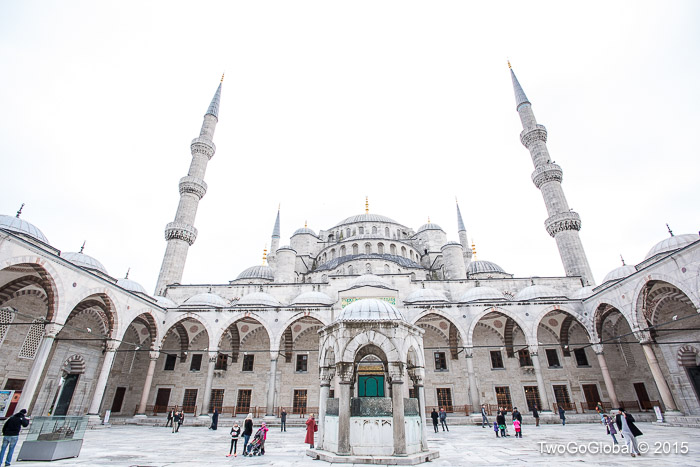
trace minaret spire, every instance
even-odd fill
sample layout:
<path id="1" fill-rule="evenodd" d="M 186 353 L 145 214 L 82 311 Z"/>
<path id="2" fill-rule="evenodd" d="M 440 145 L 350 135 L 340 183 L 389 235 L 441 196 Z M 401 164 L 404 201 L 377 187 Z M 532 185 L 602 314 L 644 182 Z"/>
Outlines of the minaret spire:
<path id="1" fill-rule="evenodd" d="M 462 246 L 465 265 L 468 269 L 469 264 L 472 259 L 472 251 L 468 243 L 467 237 L 467 233 L 462 217 L 460 209 L 458 202 L 456 197 L 457 220 L 458 228 L 458 234 L 460 242 Z"/>
<path id="2" fill-rule="evenodd" d="M 579 214 L 570 209 L 561 185 L 563 174 L 562 168 L 552 162 L 546 145 L 547 137 L 547 131 L 545 127 L 537 123 L 529 101 L 511 67 L 510 70 L 515 94 L 516 108 L 522 122 L 523 130 L 520 135 L 521 143 L 529 150 L 535 169 L 531 177 L 535 185 L 542 193 L 549 217 L 545 222 L 545 228 L 550 235 L 555 238 L 565 270 L 566 276 L 580 276 L 586 285 L 595 285 L 594 279 L 578 232 L 581 227 L 581 220 Z"/>
<path id="3" fill-rule="evenodd" d="M 204 178 L 208 162 L 213 156 L 216 150 L 213 140 L 214 133 L 218 122 L 218 113 L 221 94 L 222 83 L 221 81 L 204 116 L 199 136 L 193 140 L 190 147 L 192 158 L 188 174 L 179 181 L 180 200 L 174 221 L 166 225 L 165 234 L 167 245 L 155 292 L 155 296 L 163 295 L 167 286 L 181 281 L 189 247 L 193 244 L 197 236 L 197 230 L 194 226 L 198 203 L 208 190 Z"/>
<path id="4" fill-rule="evenodd" d="M 278 206 L 278 210 L 271 238 L 270 249 L 268 257 L 268 262 L 270 266 L 274 266 L 275 262 L 276 252 L 279 247 L 280 237 L 280 210 L 281 206 L 282 205 Z"/>

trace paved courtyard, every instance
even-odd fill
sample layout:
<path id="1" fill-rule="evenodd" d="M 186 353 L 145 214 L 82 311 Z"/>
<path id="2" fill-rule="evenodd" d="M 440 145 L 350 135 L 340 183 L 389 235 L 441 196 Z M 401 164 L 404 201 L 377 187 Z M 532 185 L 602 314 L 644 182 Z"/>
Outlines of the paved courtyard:
<path id="1" fill-rule="evenodd" d="M 429 433 L 430 448 L 440 450 L 440 458 L 429 464 L 434 466 L 479 465 L 499 466 L 527 464 L 536 465 L 548 461 L 563 464 L 584 462 L 609 466 L 624 465 L 700 465 L 700 430 L 657 426 L 647 423 L 638 423 L 644 434 L 639 440 L 649 444 L 649 453 L 634 459 L 627 454 L 559 454 L 549 455 L 540 453 L 540 441 L 552 445 L 574 442 L 580 446 L 601 442 L 607 445 L 612 441 L 600 424 L 580 424 L 563 427 L 558 425 L 525 426 L 523 439 L 513 438 L 497 439 L 491 429 L 483 429 L 477 426 L 454 426 L 450 432 Z M 49 464 L 42 462 L 13 462 L 14 465 L 29 466 L 65 465 L 90 466 L 201 466 L 222 465 L 319 466 L 330 465 L 305 456 L 304 431 L 302 427 L 290 427 L 286 433 L 280 433 L 278 428 L 271 428 L 267 443 L 267 456 L 251 458 L 226 458 L 229 446 L 228 428 L 211 431 L 206 428 L 183 426 L 180 433 L 174 434 L 164 427 L 114 426 L 108 429 L 87 431 L 80 458 L 62 460 Z M 687 454 L 674 453 L 680 450 L 687 446 Z M 15 453 L 19 452 L 20 442 Z"/>

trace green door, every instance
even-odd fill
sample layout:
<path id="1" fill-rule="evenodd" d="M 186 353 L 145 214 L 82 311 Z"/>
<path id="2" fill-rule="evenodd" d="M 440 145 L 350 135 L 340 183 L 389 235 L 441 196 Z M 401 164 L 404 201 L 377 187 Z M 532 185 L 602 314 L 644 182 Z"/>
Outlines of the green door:
<path id="1" fill-rule="evenodd" d="M 384 376 L 371 375 L 369 376 L 359 376 L 359 397 L 384 397 Z"/>

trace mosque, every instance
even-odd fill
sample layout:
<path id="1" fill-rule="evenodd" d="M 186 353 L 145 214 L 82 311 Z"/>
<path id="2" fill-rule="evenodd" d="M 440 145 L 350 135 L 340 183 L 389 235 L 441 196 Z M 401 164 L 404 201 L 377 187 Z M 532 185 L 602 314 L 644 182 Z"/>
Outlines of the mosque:
<path id="1" fill-rule="evenodd" d="M 217 409 L 225 418 L 251 412 L 257 417 L 277 417 L 282 409 L 299 416 L 333 407 L 338 397 L 371 398 L 401 391 L 406 400 L 419 399 L 421 411 L 443 406 L 453 414 L 468 415 L 500 406 L 551 411 L 563 406 L 568 413 L 590 413 L 598 402 L 635 411 L 653 411 L 654 405 L 681 421 L 700 416 L 700 346 L 698 340 L 700 297 L 700 237 L 696 234 L 671 235 L 652 246 L 641 263 L 620 266 L 596 285 L 579 234 L 581 217 L 569 208 L 562 186 L 562 167 L 552 162 L 547 149 L 547 129 L 537 122 L 531 103 L 511 69 L 517 112 L 524 128 L 519 137 L 533 160 L 532 181 L 541 192 L 547 209 L 546 231 L 556 241 L 565 271 L 561 277 L 515 277 L 500 265 L 476 258 L 457 204 L 455 220 L 460 238 L 454 242 L 436 222 L 414 228 L 368 209 L 316 232 L 306 226 L 297 229 L 286 244 L 281 245 L 279 211 L 263 263 L 246 268 L 233 280 L 214 285 L 181 284 L 188 249 L 196 240 L 195 213 L 208 188 L 203 175 L 217 148 L 213 143 L 223 84 L 219 85 L 203 119 L 200 134 L 192 141 L 190 170 L 179 182 L 180 201 L 173 221 L 165 227 L 166 248 L 154 295 L 129 278 L 117 279 L 96 259 L 82 252 L 62 252 L 45 235 L 18 213 L 0 216 L 0 385 L 13 397 L 5 415 L 26 407 L 32 415 L 88 415 L 96 421 L 110 411 L 112 418 L 151 417 L 178 406 L 191 416 L 205 416 Z M 400 325 L 402 334 L 421 341 L 421 355 L 394 355 L 390 372 L 382 353 L 355 349 L 361 358 L 350 363 L 341 361 L 344 349 L 323 339 L 336 327 L 359 320 L 371 328 L 377 320 L 400 323 L 375 328 L 363 344 L 382 349 L 390 339 L 396 348 L 404 348 L 388 331 Z"/>

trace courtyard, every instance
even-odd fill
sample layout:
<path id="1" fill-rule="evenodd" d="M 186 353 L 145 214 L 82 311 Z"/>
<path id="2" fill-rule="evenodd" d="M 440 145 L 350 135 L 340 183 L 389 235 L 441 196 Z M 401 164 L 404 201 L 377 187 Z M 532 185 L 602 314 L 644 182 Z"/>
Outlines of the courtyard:
<path id="1" fill-rule="evenodd" d="M 429 446 L 440 451 L 440 458 L 429 464 L 439 466 L 470 465 L 488 465 L 492 466 L 529 464 L 534 465 L 549 461 L 565 464 L 585 462 L 610 466 L 621 465 L 700 465 L 700 441 L 697 436 L 699 430 L 654 425 L 650 423 L 638 423 L 644 435 L 637 440 L 647 443 L 650 451 L 634 459 L 627 454 L 586 454 L 542 454 L 540 443 L 545 443 L 542 448 L 553 450 L 559 445 L 575 442 L 569 449 L 594 448 L 611 444 L 611 439 L 600 424 L 524 426 L 522 439 L 515 438 L 497 439 L 492 429 L 475 426 L 453 426 L 450 431 L 436 433 L 429 427 Z M 247 465 L 293 466 L 328 465 L 324 462 L 313 460 L 305 454 L 307 446 L 303 444 L 305 431 L 303 427 L 289 427 L 287 432 L 279 433 L 279 427 L 272 427 L 268 434 L 267 453 L 264 457 L 247 458 L 240 456 L 227 458 L 229 443 L 229 427 L 220 427 L 217 431 L 183 425 L 179 433 L 173 434 L 168 427 L 114 426 L 110 428 L 87 431 L 80 457 L 47 463 L 43 462 L 18 462 L 14 460 L 13 465 L 30 466 L 65 465 L 90 466 L 172 466 Z M 15 451 L 15 460 L 26 433 L 22 435 Z"/>

